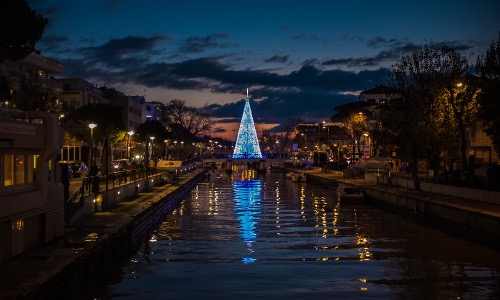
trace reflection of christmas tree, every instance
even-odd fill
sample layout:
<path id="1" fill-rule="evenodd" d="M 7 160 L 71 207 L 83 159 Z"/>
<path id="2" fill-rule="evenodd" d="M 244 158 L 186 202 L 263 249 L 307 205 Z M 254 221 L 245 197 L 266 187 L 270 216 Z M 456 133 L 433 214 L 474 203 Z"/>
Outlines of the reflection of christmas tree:
<path id="1" fill-rule="evenodd" d="M 247 92 L 247 96 L 242 118 L 239 129 L 236 144 L 234 149 L 233 158 L 262 158 L 262 156 L 259 145 L 256 132 L 255 125 L 253 119 L 248 96 L 248 90 Z"/>

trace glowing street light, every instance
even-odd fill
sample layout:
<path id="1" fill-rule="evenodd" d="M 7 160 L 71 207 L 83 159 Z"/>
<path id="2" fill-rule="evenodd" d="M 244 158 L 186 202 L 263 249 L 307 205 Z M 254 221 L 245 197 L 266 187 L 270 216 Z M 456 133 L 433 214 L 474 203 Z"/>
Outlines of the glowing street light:
<path id="1" fill-rule="evenodd" d="M 169 140 L 167 139 L 164 140 L 165 146 L 165 159 L 168 159 L 168 146 Z"/>
<path id="2" fill-rule="evenodd" d="M 151 155 L 153 158 L 154 154 L 154 142 L 155 136 L 150 136 L 149 138 L 151 141 Z"/>
<path id="3" fill-rule="evenodd" d="M 174 143 L 177 149 L 177 160 L 179 160 L 179 148 L 177 143 L 179 142 L 176 140 L 174 140 Z"/>
<path id="4" fill-rule="evenodd" d="M 97 125 L 98 124 L 91 123 L 87 126 L 90 128 L 91 134 L 90 140 L 91 140 L 90 158 L 89 165 L 93 162 L 94 162 L 93 157 L 93 152 L 94 148 L 93 143 L 93 130 Z"/>
<path id="5" fill-rule="evenodd" d="M 129 162 L 131 162 L 131 137 L 134 133 L 134 131 L 131 131 L 127 132 L 127 133 L 129 137 L 128 140 L 128 145 L 127 150 L 128 152 Z"/>

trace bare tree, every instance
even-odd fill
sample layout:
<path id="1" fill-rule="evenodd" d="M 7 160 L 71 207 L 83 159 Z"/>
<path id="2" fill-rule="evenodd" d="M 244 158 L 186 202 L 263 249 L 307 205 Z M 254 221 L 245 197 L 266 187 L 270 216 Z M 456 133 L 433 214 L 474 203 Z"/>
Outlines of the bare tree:
<path id="1" fill-rule="evenodd" d="M 484 120 L 483 127 L 487 135 L 492 139 L 493 145 L 496 151 L 500 153 L 500 103 L 498 100 L 500 96 L 500 33 L 497 41 L 491 44 L 485 55 L 480 55 L 477 60 L 476 65 L 476 70 L 481 79 L 482 91 L 478 99 L 481 107 L 480 114 L 481 118 Z"/>
<path id="2" fill-rule="evenodd" d="M 186 106 L 185 102 L 181 100 L 175 99 L 166 104 L 166 108 L 167 126 L 171 129 L 177 128 L 193 136 L 200 136 L 209 132 L 213 124 L 214 123 L 209 115 L 201 110 L 193 107 Z"/>

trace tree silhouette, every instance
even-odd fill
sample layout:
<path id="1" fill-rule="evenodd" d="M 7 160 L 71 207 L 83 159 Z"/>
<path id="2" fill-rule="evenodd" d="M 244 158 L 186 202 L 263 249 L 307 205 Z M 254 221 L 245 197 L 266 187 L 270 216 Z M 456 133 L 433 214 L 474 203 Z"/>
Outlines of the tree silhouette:
<path id="1" fill-rule="evenodd" d="M 495 150 L 500 153 L 500 103 L 498 99 L 500 96 L 500 33 L 497 41 L 491 44 L 485 55 L 480 55 L 477 60 L 476 65 L 476 70 L 481 79 L 482 87 L 482 92 L 479 96 L 478 100 L 481 108 L 480 113 L 481 118 L 484 120 L 483 127 L 486 133 L 492 140 Z"/>
<path id="2" fill-rule="evenodd" d="M 30 8 L 27 0 L 9 0 L 7 1 L 0 1 L 0 63 L 7 59 L 14 61 L 24 59 L 26 56 L 35 51 L 35 43 L 41 38 L 48 20 Z"/>

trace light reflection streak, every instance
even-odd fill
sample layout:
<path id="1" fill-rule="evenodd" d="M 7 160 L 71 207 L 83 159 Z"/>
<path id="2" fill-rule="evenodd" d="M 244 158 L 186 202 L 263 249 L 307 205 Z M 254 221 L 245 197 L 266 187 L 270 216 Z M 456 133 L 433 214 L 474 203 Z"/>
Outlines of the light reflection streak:
<path id="1" fill-rule="evenodd" d="M 240 236 L 247 245 L 249 254 L 254 252 L 252 245 L 255 241 L 257 237 L 257 233 L 258 215 L 261 211 L 262 194 L 263 186 L 261 179 L 255 179 L 255 172 L 252 170 L 242 171 L 242 180 L 233 180 L 232 184 L 233 188 L 234 209 L 240 224 Z M 251 257 L 246 257 L 242 258 L 242 263 L 251 263 L 256 261 L 256 259 Z"/>

